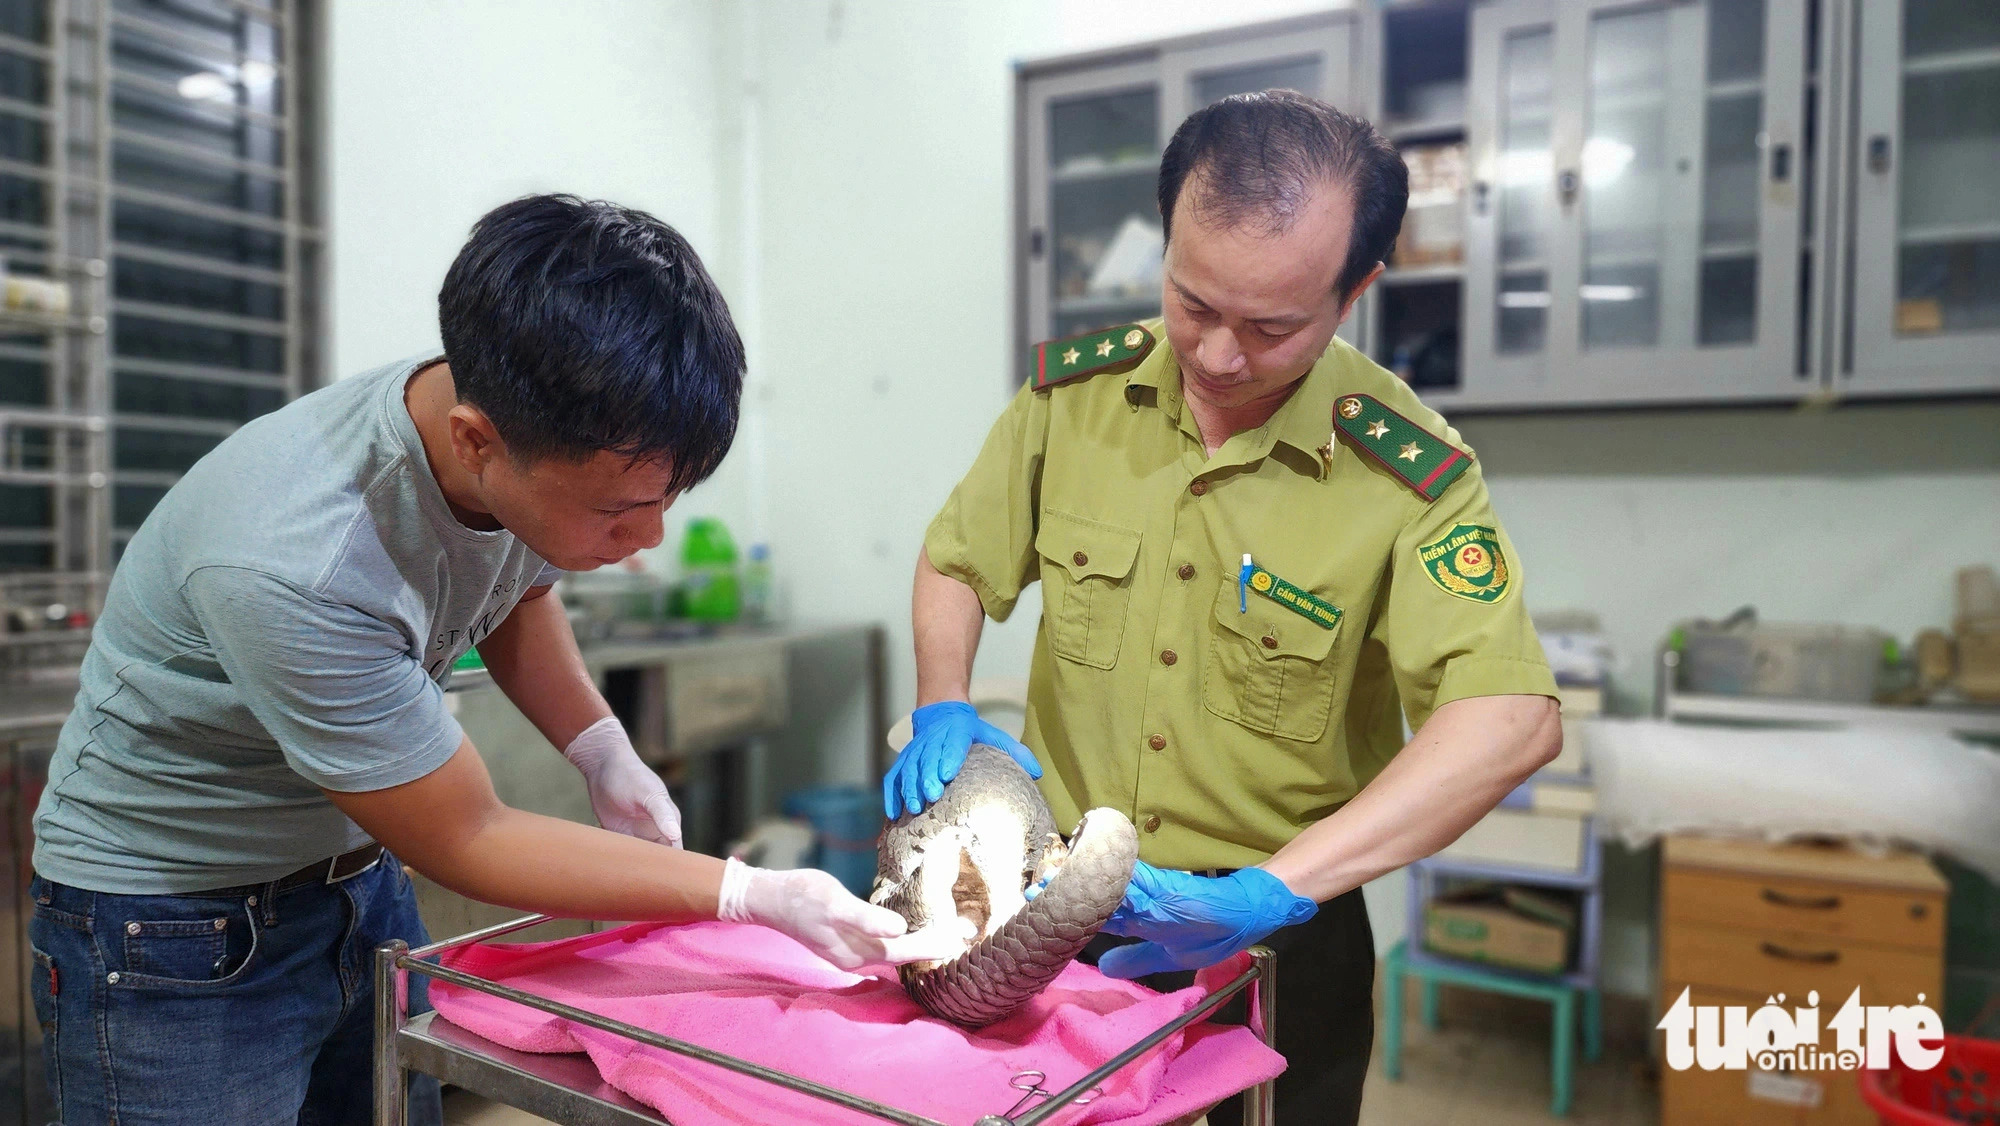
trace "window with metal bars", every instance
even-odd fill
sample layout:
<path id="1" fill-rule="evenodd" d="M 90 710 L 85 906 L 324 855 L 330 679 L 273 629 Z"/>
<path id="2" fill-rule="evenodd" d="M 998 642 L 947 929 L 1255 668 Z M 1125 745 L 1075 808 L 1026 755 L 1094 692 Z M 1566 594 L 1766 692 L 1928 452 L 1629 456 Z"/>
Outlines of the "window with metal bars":
<path id="1" fill-rule="evenodd" d="M 0 254 L 9 278 L 43 278 L 54 286 L 9 285 L 0 304 L 0 570 L 103 574 L 155 503 L 187 467 L 240 425 L 317 385 L 321 245 L 316 118 L 316 10 L 311 0 L 0 0 Z"/>

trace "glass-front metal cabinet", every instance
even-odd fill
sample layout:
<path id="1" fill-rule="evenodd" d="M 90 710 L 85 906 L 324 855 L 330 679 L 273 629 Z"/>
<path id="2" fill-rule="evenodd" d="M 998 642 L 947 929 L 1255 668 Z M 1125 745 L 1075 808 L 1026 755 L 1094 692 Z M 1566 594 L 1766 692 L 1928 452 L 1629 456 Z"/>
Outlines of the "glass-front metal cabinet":
<path id="1" fill-rule="evenodd" d="M 1020 66 L 1017 92 L 1018 348 L 1024 352 L 1036 342 L 1160 314 L 1163 237 L 1156 199 L 1159 158 L 1174 129 L 1192 111 L 1234 93 L 1289 87 L 1341 105 L 1351 97 L 1354 16 L 1340 12 Z"/>
<path id="2" fill-rule="evenodd" d="M 1411 172 L 1410 208 L 1382 275 L 1343 334 L 1445 411 L 1796 401 L 1817 394 L 1872 398 L 2000 392 L 2000 0 L 1368 0 L 1325 15 L 1023 66 L 1017 88 L 1017 344 L 1157 313 L 1161 262 L 1155 179 L 1160 148 L 1185 113 L 1232 92 L 1285 85 L 1368 116 L 1400 149 Z"/>
<path id="3" fill-rule="evenodd" d="M 1360 30 L 1362 71 L 1369 96 L 1346 108 L 1365 113 L 1402 152 L 1409 171 L 1409 200 L 1403 226 L 1385 262 L 1387 267 L 1354 315 L 1368 326 L 1363 334 L 1371 356 L 1426 396 L 1453 392 L 1461 387 L 1465 244 L 1468 29 L 1469 0 L 1406 0 L 1368 8 Z"/>
<path id="4" fill-rule="evenodd" d="M 1467 226 L 1465 379 L 1460 388 L 1430 396 L 1441 404 L 1491 406 L 1584 405 L 1797 398 L 1815 388 L 1799 353 L 1806 192 L 1800 185 L 1807 109 L 1805 0 L 1495 0 L 1472 9 L 1468 135 L 1472 178 Z"/>
<path id="5" fill-rule="evenodd" d="M 1858 112 L 1854 181 L 1852 357 L 1835 379 L 1839 390 L 1856 396 L 2000 390 L 2000 2 L 1980 0 L 1865 0 L 1859 11 Z"/>

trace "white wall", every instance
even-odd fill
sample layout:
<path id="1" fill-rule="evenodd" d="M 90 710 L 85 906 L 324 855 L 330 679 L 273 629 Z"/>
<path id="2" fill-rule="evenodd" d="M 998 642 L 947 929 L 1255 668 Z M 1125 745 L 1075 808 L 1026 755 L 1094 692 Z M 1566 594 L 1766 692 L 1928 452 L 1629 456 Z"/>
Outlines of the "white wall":
<path id="1" fill-rule="evenodd" d="M 1851 405 L 1835 408 L 1647 412 L 1460 420 L 1464 433 L 1488 467 L 1496 504 L 1527 564 L 1529 601 L 1536 609 L 1585 608 L 1599 613 L 1618 650 L 1617 693 L 1628 707 L 1650 702 L 1652 651 L 1672 622 L 1693 617 L 1720 617 L 1748 603 L 1766 620 L 1831 622 L 1879 628 L 1908 641 L 1920 628 L 1950 624 L 1953 570 L 2000 557 L 2000 404 L 1984 403 Z"/>
<path id="2" fill-rule="evenodd" d="M 327 372 L 335 379 L 438 346 L 436 295 L 444 274 L 476 218 L 499 203 L 536 191 L 562 191 L 643 208 L 675 226 L 715 268 L 720 248 L 717 5 L 694 0 L 341 0 L 326 6 L 331 322 Z M 734 465 L 688 499 L 682 513 L 741 507 L 742 482 Z"/>

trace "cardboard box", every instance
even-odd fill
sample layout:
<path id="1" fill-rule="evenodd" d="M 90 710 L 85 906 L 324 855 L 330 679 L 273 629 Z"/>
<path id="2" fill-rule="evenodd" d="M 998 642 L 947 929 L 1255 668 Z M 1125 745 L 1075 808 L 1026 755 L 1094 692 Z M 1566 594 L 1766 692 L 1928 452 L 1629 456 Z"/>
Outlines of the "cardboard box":
<path id="1" fill-rule="evenodd" d="M 1457 860 L 1569 872 L 1581 871 L 1586 860 L 1584 822 L 1582 816 L 1502 808 L 1493 810 L 1437 855 Z"/>
<path id="2" fill-rule="evenodd" d="M 1501 891 L 1504 904 L 1516 914 L 1528 919 L 1561 928 L 1566 934 L 1574 928 L 1576 921 L 1576 907 L 1571 897 L 1549 891 L 1508 884 Z"/>
<path id="3" fill-rule="evenodd" d="M 1526 918 L 1501 905 L 1436 901 L 1426 907 L 1425 946 L 1439 955 L 1538 973 L 1560 973 L 1567 967 L 1569 938 L 1566 928 Z"/>
<path id="4" fill-rule="evenodd" d="M 1467 182 L 1465 144 L 1461 142 L 1443 145 L 1411 146 L 1401 152 L 1409 171 L 1409 195 L 1405 218 L 1393 252 L 1394 265 L 1403 268 L 1450 264 L 1464 261 L 1464 200 Z"/>

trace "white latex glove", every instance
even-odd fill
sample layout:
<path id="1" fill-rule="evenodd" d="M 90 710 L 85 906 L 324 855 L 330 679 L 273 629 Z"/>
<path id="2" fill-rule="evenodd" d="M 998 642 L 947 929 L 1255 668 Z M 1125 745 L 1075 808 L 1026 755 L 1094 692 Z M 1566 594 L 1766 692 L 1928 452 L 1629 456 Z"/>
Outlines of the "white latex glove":
<path id="1" fill-rule="evenodd" d="M 831 874 L 815 869 L 776 871 L 752 867 L 729 857 L 721 885 L 718 915 L 724 921 L 762 925 L 783 932 L 840 969 L 852 970 L 865 965 L 948 959 L 965 951 L 965 941 L 937 927 L 906 935 L 906 923 L 898 914 L 854 897 Z"/>
<path id="2" fill-rule="evenodd" d="M 605 717 L 579 734 L 562 753 L 586 779 L 591 805 L 600 825 L 605 829 L 678 848 L 684 845 L 681 816 L 660 776 L 641 761 L 617 718 Z"/>

